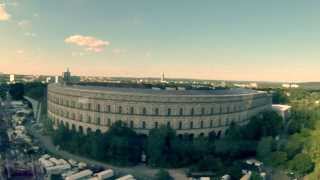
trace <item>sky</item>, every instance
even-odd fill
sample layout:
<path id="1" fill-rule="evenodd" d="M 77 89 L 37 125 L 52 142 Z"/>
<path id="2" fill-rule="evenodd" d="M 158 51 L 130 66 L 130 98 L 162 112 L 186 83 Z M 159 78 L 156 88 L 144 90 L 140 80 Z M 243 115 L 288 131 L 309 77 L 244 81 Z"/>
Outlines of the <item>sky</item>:
<path id="1" fill-rule="evenodd" d="M 270 0 L 266 1 L 248 0 L 243 1 L 235 0 L 204 0 L 198 1 L 190 0 L 59 0 L 0 0 L 0 72 L 22 74 L 37 74 L 58 75 L 68 67 L 73 74 L 99 76 L 160 77 L 163 71 L 168 78 L 191 78 L 225 80 L 280 81 L 320 81 L 320 21 L 319 0 L 310 0 L 306 1 L 296 0 Z"/>

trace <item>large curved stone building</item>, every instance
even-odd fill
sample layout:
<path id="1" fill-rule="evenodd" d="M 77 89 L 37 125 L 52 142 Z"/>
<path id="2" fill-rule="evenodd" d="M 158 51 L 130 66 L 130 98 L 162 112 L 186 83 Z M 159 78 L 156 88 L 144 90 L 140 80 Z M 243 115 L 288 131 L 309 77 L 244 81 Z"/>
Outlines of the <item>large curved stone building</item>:
<path id="1" fill-rule="evenodd" d="M 103 132 L 107 131 L 111 125 L 117 121 L 121 121 L 138 133 L 148 134 L 149 130 L 164 125 L 172 127 L 180 135 L 187 134 L 191 136 L 206 135 L 213 132 L 219 136 L 223 135 L 228 126 L 233 122 L 242 125 L 247 123 L 250 118 L 260 112 L 271 108 L 271 96 L 265 92 L 243 89 L 205 90 L 161 90 L 134 88 L 86 86 L 74 85 L 50 84 L 48 87 L 48 115 L 55 125 L 62 123 L 69 127 L 85 133 L 89 130 L 94 131 L 99 130 Z"/>

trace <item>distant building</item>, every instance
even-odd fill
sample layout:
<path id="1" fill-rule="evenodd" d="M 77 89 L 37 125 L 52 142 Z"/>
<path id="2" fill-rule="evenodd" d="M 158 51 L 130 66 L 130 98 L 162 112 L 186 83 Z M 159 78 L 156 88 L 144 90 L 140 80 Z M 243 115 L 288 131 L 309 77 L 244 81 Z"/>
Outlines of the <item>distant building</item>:
<path id="1" fill-rule="evenodd" d="M 272 109 L 278 113 L 284 120 L 287 120 L 291 115 L 291 106 L 288 105 L 274 104 L 272 105 Z"/>
<path id="2" fill-rule="evenodd" d="M 165 77 L 164 73 L 162 73 L 161 80 L 162 84 L 163 83 L 167 82 L 165 81 Z"/>
<path id="3" fill-rule="evenodd" d="M 14 74 L 10 74 L 9 81 L 10 83 L 14 83 L 15 81 L 15 75 Z"/>
<path id="4" fill-rule="evenodd" d="M 59 83 L 59 76 L 55 76 L 55 81 L 53 82 L 58 83 Z"/>
<path id="5" fill-rule="evenodd" d="M 63 81 L 66 82 L 71 82 L 71 72 L 69 71 L 69 67 L 66 72 L 63 72 Z"/>
<path id="6" fill-rule="evenodd" d="M 81 81 L 81 80 L 80 76 L 72 76 L 70 71 L 69 68 L 68 68 L 66 72 L 63 72 L 62 77 L 63 82 L 66 83 L 77 83 Z M 56 77 L 56 78 L 55 82 L 58 83 L 59 83 L 59 77 Z"/>
<path id="7" fill-rule="evenodd" d="M 258 84 L 256 83 L 249 83 L 247 84 L 234 84 L 234 86 L 244 88 L 258 88 Z"/>
<path id="8" fill-rule="evenodd" d="M 285 88 L 299 88 L 299 85 L 298 84 L 294 84 L 288 83 L 290 84 L 282 84 L 282 87 Z"/>
<path id="9" fill-rule="evenodd" d="M 51 77 L 46 77 L 46 83 L 50 83 L 51 79 Z"/>

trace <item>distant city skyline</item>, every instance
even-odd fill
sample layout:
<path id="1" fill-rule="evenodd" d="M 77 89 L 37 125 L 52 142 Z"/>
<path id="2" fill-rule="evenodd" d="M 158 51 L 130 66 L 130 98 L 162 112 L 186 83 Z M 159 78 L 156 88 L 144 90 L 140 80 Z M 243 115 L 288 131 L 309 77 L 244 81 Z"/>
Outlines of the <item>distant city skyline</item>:
<path id="1" fill-rule="evenodd" d="M 89 76 L 140 77 L 160 77 L 163 71 L 168 78 L 174 78 L 222 80 L 267 81 L 296 82 L 307 81 L 320 81 L 320 60 L 320 26 L 318 22 L 320 15 L 318 9 L 320 2 L 315 0 L 307 1 L 290 0 L 278 1 L 274 0 L 262 2 L 252 0 L 246 1 L 186 1 L 182 3 L 178 1 L 126 1 L 70 0 L 42 1 L 0 0 L 0 67 L 0 72 L 12 74 L 31 74 L 60 75 L 68 66 L 73 74 Z"/>

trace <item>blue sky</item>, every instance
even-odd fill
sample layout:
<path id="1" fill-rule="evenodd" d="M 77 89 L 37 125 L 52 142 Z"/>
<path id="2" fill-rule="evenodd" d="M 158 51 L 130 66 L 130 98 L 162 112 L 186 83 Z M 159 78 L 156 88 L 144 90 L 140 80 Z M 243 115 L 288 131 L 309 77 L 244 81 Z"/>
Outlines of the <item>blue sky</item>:
<path id="1" fill-rule="evenodd" d="M 126 0 L 0 0 L 0 71 L 11 73 L 36 74 L 58 74 L 68 67 L 76 74 L 83 75 L 122 76 L 159 76 L 163 72 L 169 77 L 239 80 L 301 81 L 317 81 L 320 74 L 319 67 L 320 27 L 319 23 L 320 15 L 319 7 L 320 1 L 283 0 L 279 1 L 274 0 L 264 1 L 248 0 L 244 1 L 228 0 L 223 1 L 207 0 L 196 1 L 192 0 L 176 1 Z"/>

